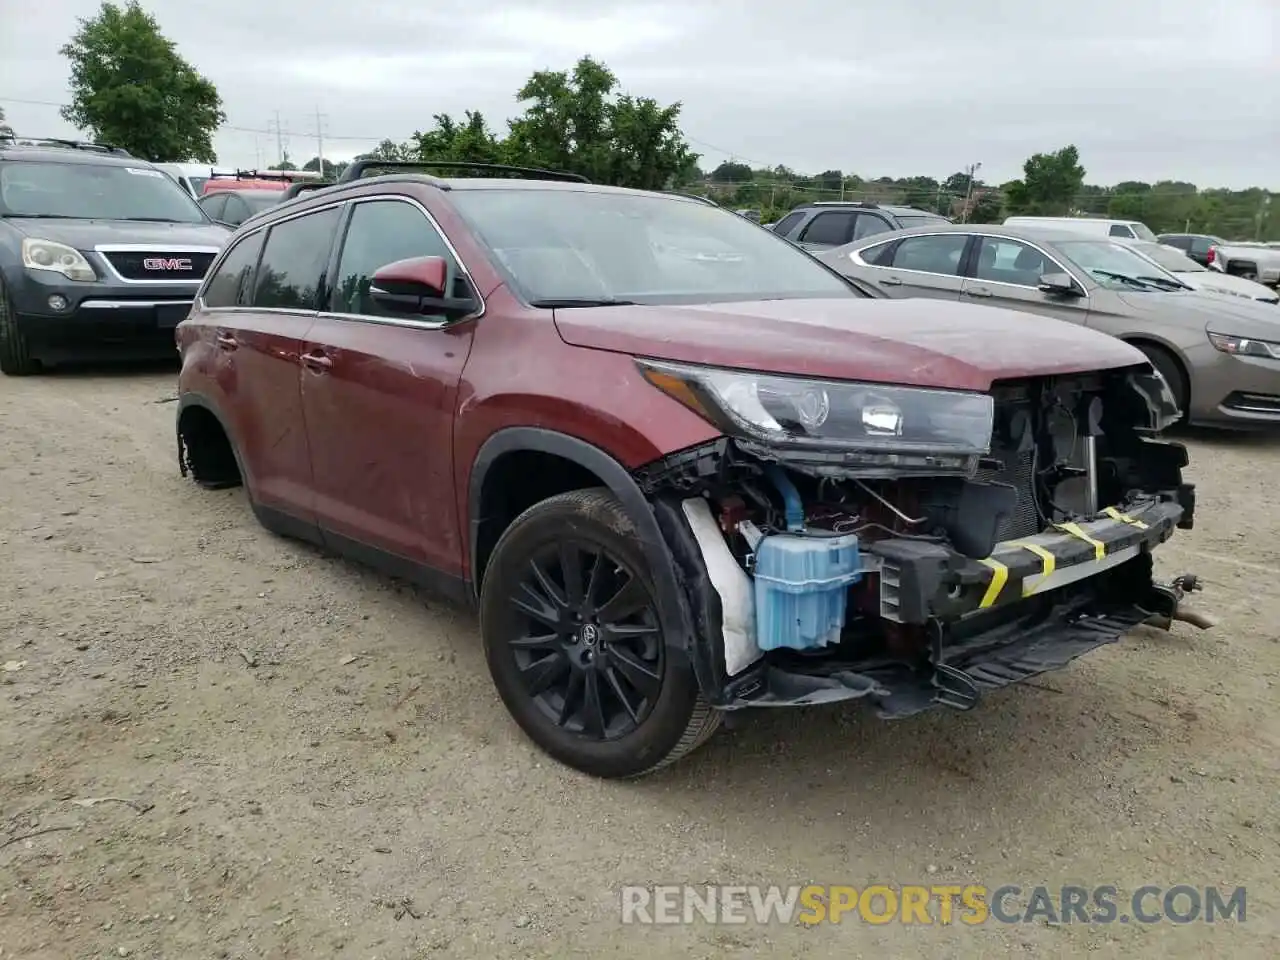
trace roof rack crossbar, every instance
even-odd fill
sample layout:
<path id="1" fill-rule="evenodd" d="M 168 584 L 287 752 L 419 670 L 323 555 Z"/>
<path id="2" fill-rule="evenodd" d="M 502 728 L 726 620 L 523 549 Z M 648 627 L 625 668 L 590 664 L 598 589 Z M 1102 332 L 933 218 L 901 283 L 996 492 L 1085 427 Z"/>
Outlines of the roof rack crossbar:
<path id="1" fill-rule="evenodd" d="M 273 171 L 239 170 L 232 172 L 218 172 L 211 170 L 210 179 L 260 180 L 290 182 L 316 182 L 308 180 L 301 180 L 293 175 L 295 171 Z"/>
<path id="2" fill-rule="evenodd" d="M 360 179 L 367 170 L 452 169 L 496 173 L 516 173 L 527 179 L 535 179 L 585 183 L 590 183 L 589 179 L 580 174 L 537 168 L 499 164 L 457 161 L 393 161 L 366 159 L 353 161 L 343 172 L 336 182 L 345 183 Z"/>
<path id="3" fill-rule="evenodd" d="M 3 139 L 7 140 L 12 139 L 15 145 L 22 146 L 42 146 L 55 145 L 59 147 L 96 152 L 107 153 L 120 156 L 130 157 L 134 156 L 126 149 L 109 144 L 57 137 L 38 137 L 6 133 Z"/>

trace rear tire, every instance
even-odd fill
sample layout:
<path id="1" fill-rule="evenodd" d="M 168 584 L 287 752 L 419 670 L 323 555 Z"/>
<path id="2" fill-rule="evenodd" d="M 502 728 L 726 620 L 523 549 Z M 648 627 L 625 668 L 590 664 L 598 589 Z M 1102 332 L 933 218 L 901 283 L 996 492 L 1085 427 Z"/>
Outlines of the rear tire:
<path id="1" fill-rule="evenodd" d="M 0 372 L 10 376 L 20 376 L 29 375 L 38 371 L 39 363 L 31 357 L 26 339 L 18 329 L 16 313 L 10 300 L 2 278 L 0 281 Z"/>
<path id="2" fill-rule="evenodd" d="M 601 778 L 630 778 L 653 772 L 685 756 L 706 740 L 720 723 L 721 715 L 703 699 L 690 664 L 678 649 L 667 645 L 657 613 L 656 590 L 639 538 L 628 515 L 606 488 L 561 493 L 529 508 L 510 525 L 496 544 L 484 573 L 480 599 L 482 635 L 487 662 L 498 693 L 517 724 L 544 752 L 570 767 Z"/>
<path id="3" fill-rule="evenodd" d="M 1182 414 L 1179 422 L 1184 422 L 1188 415 L 1187 405 L 1189 397 L 1189 388 L 1186 375 L 1177 359 L 1167 350 L 1159 346 L 1144 344 L 1137 344 L 1138 348 L 1145 354 L 1156 370 L 1168 384 Z"/>

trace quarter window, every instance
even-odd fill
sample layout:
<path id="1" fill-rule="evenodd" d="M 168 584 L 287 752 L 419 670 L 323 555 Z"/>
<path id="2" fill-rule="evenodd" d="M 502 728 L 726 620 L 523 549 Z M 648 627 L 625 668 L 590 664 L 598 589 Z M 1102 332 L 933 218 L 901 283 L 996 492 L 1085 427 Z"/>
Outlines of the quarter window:
<path id="1" fill-rule="evenodd" d="M 790 233 L 805 216 L 804 211 L 789 213 L 772 228 L 774 232 L 784 236 Z"/>
<path id="2" fill-rule="evenodd" d="M 963 234 L 948 234 L 907 237 L 901 241 L 892 256 L 891 266 L 895 268 L 944 275 L 959 275 L 961 259 L 970 236 Z"/>
<path id="3" fill-rule="evenodd" d="M 1038 287 L 1041 277 L 1048 274 L 1065 272 L 1032 246 L 1011 239 L 984 237 L 980 241 L 975 275 L 977 279 L 1021 286 Z"/>
<path id="4" fill-rule="evenodd" d="M 339 217 L 339 207 L 319 211 L 276 224 L 270 228 L 258 276 L 253 302 L 255 307 L 317 311 L 329 257 L 333 232 Z"/>
<path id="5" fill-rule="evenodd" d="M 892 246 L 892 241 L 889 241 L 864 248 L 860 253 L 862 259 L 866 264 L 885 266 L 889 266 L 891 261 L 888 258 L 889 251 Z"/>
<path id="6" fill-rule="evenodd" d="M 470 294 L 446 243 L 433 225 L 419 209 L 407 202 L 392 200 L 360 202 L 353 209 L 330 299 L 330 310 L 336 313 L 381 316 L 404 316 L 389 313 L 369 296 L 372 275 L 381 267 L 400 260 L 429 256 L 443 257 L 448 265 L 446 286 L 450 297 L 465 297 Z M 424 320 L 436 319 L 429 315 L 421 315 Z"/>
<path id="7" fill-rule="evenodd" d="M 223 307 L 248 306 L 251 300 L 252 283 L 263 241 L 263 233 L 259 231 L 246 236 L 229 251 L 206 285 L 202 298 L 205 306 L 210 308 Z"/>
<path id="8" fill-rule="evenodd" d="M 1128 226 L 1121 224 L 1113 224 L 1110 228 L 1109 235 L 1117 237 L 1127 238 L 1131 239 L 1135 238 L 1134 231 Z"/>

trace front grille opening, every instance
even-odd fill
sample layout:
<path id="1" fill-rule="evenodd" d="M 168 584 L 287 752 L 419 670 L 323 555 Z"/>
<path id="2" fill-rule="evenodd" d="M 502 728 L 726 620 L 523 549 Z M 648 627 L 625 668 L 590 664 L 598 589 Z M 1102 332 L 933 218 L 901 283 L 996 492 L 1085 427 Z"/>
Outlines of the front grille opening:
<path id="1" fill-rule="evenodd" d="M 1243 412 L 1274 414 L 1280 414 L 1280 396 L 1236 391 L 1228 395 L 1223 404 L 1226 408 Z"/>

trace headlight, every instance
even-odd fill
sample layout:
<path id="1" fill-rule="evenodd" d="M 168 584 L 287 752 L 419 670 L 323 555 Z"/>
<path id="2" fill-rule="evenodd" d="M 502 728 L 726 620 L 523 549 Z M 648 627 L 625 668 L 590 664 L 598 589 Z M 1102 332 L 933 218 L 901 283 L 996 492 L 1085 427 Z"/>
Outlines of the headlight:
<path id="1" fill-rule="evenodd" d="M 79 251 L 64 244 L 48 240 L 27 238 L 22 241 L 22 257 L 24 266 L 28 269 L 56 272 L 74 281 L 93 281 L 97 279 L 97 274 L 89 263 Z"/>
<path id="2" fill-rule="evenodd" d="M 1280 343 L 1208 332 L 1208 337 L 1212 345 L 1217 349 L 1222 352 L 1234 355 L 1259 357 L 1271 359 L 1280 359 Z"/>
<path id="3" fill-rule="evenodd" d="M 641 373 L 652 384 L 732 436 L 783 451 L 809 451 L 841 468 L 868 468 L 887 472 L 972 473 L 979 457 L 989 452 L 994 420 L 994 399 L 987 394 L 842 381 L 826 381 L 639 359 Z"/>

